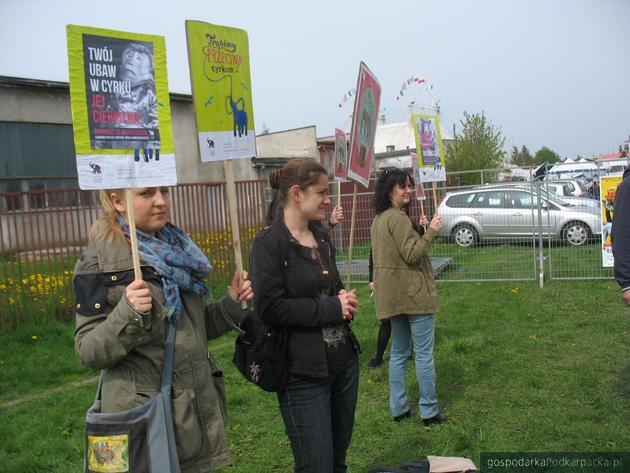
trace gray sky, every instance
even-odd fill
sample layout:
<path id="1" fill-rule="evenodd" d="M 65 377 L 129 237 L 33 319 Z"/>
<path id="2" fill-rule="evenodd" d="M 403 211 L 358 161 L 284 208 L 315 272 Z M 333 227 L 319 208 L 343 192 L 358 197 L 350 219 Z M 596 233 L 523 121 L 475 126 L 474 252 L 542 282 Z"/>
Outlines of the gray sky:
<path id="1" fill-rule="evenodd" d="M 458 126 L 464 112 L 482 112 L 504 131 L 506 147 L 526 145 L 532 153 L 546 145 L 564 157 L 586 156 L 614 151 L 630 134 L 630 0 L 408 0 L 392 2 L 368 0 L 339 1 L 261 0 L 216 1 L 116 0 L 0 0 L 0 75 L 60 81 L 68 81 L 65 24 L 75 24 L 166 36 L 170 91 L 190 94 L 184 21 L 190 19 L 243 28 L 249 32 L 253 98 L 256 130 L 261 133 L 263 123 L 272 131 L 316 124 L 318 136 L 332 135 L 335 127 L 350 129 L 347 117 L 352 107 L 337 107 L 346 91 L 355 87 L 359 61 L 364 60 L 382 85 L 381 109 L 389 122 L 406 119 L 406 100 L 395 101 L 402 82 L 412 75 L 424 76 L 433 86 L 433 94 L 440 100 L 442 127 Z M 421 101 L 428 96 L 420 90 L 416 97 Z"/>

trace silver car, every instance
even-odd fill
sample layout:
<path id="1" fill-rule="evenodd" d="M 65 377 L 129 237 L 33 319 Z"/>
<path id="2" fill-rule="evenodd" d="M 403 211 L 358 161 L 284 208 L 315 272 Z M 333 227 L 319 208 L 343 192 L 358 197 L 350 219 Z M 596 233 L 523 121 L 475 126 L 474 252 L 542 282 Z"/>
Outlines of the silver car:
<path id="1" fill-rule="evenodd" d="M 573 246 L 580 246 L 585 244 L 601 233 L 601 217 L 598 209 L 587 207 L 569 205 L 541 189 L 541 219 L 539 219 L 539 207 L 537 190 L 528 185 L 492 185 L 478 187 L 464 191 L 447 193 L 438 209 L 443 221 L 443 225 L 440 235 L 453 240 L 459 247 L 469 247 L 482 240 L 526 240 L 538 235 L 541 221 L 543 236 L 564 242 Z"/>

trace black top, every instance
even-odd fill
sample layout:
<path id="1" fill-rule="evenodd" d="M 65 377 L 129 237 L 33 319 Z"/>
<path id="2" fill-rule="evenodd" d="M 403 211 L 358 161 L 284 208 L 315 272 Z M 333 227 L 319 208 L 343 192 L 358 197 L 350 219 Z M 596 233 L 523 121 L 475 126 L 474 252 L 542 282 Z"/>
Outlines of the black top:
<path id="1" fill-rule="evenodd" d="M 310 255 L 290 233 L 280 218 L 258 233 L 253 244 L 250 268 L 255 300 L 255 307 L 261 318 L 268 324 L 287 328 L 289 334 L 288 351 L 289 373 L 294 376 L 303 377 L 324 377 L 329 375 L 328 359 L 322 328 L 346 325 L 348 334 L 351 338 L 353 350 L 358 350 L 358 344 L 347 323 L 343 321 L 340 301 L 336 295 L 343 287 L 336 265 L 335 250 L 328 235 L 322 231 L 321 226 L 310 223 L 309 228 L 313 233 L 319 249 L 320 258 L 330 269 L 330 288 L 328 296 L 321 293 L 321 274 Z"/>

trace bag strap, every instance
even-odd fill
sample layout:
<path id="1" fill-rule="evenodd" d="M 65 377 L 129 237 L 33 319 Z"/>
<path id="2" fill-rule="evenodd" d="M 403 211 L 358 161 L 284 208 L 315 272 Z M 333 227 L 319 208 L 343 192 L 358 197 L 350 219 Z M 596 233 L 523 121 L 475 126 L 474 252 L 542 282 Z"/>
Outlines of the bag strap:
<path id="1" fill-rule="evenodd" d="M 177 327 L 174 322 L 168 320 L 168 325 L 165 343 L 164 362 L 162 371 L 161 392 L 166 395 L 170 396 L 172 380 L 175 343 Z M 100 376 L 95 398 L 95 401 L 101 401 L 101 392 L 104 374 L 105 370 L 101 370 Z"/>
<path id="2" fill-rule="evenodd" d="M 172 379 L 175 345 L 176 331 L 177 327 L 173 321 L 168 321 L 168 327 L 165 345 L 165 351 L 162 375 L 161 392 L 170 394 Z"/>

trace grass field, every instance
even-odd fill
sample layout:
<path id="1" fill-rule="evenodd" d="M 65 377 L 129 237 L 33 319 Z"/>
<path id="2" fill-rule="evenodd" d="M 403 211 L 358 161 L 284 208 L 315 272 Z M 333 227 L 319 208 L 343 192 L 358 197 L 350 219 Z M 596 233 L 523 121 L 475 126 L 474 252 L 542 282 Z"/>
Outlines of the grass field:
<path id="1" fill-rule="evenodd" d="M 441 309 L 437 317 L 435 353 L 439 403 L 451 418 L 447 424 L 424 428 L 417 418 L 394 424 L 388 411 L 388 386 L 386 365 L 371 371 L 364 367 L 373 353 L 378 325 L 366 286 L 359 286 L 360 311 L 353 326 L 363 345 L 359 401 L 349 463 L 351 472 L 362 472 L 379 463 L 394 464 L 431 455 L 465 456 L 477 463 L 481 451 L 630 451 L 630 310 L 622 305 L 616 284 L 606 281 L 552 282 L 541 290 L 533 283 L 472 283 L 439 285 Z M 82 367 L 75 358 L 72 337 L 73 327 L 56 321 L 19 327 L 13 334 L 0 337 L 0 471 L 14 473 L 64 473 L 81 471 L 83 448 L 83 417 L 94 396 L 96 374 Z M 275 396 L 261 391 L 244 381 L 231 364 L 234 334 L 212 341 L 209 348 L 222 365 L 226 378 L 230 420 L 229 431 L 235 463 L 234 472 L 289 472 L 292 464 L 290 446 L 284 434 Z M 418 394 L 412 366 L 408 366 L 409 398 L 417 402 Z M 67 384 L 86 379 L 86 384 Z M 25 402 L 6 405 L 21 398 Z"/>

